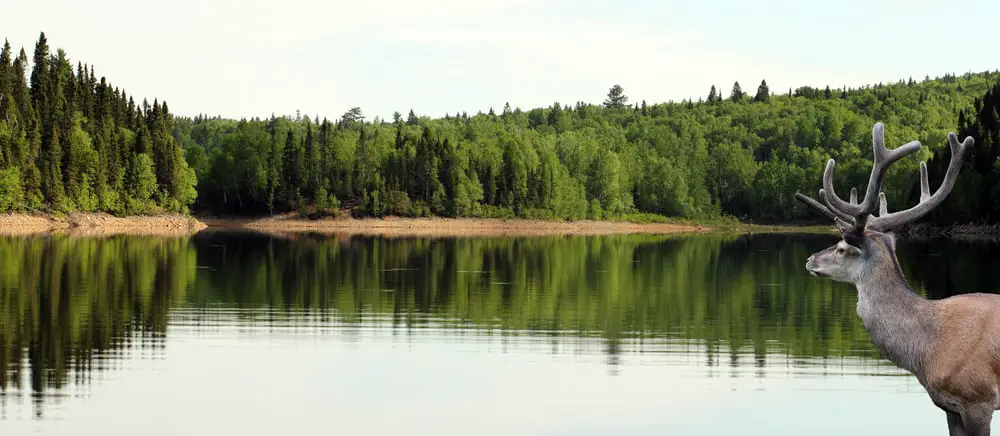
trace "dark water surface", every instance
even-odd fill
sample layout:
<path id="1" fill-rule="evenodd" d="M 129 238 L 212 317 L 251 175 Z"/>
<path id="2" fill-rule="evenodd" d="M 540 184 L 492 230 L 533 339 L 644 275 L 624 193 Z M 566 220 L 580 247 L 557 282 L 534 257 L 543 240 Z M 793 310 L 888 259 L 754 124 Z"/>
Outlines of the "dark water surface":
<path id="1" fill-rule="evenodd" d="M 777 235 L 618 236 L 463 239 L 387 239 L 204 232 L 186 238 L 37 236 L 0 238 L 0 435 L 271 435 L 340 434 L 529 435 L 946 434 L 945 420 L 913 378 L 878 357 L 855 313 L 856 295 L 852 287 L 809 276 L 804 269 L 806 256 L 834 242 L 831 236 Z M 915 289 L 932 299 L 968 291 L 1000 291 L 1000 247 L 988 244 L 900 241 L 898 249 L 903 269 Z"/>

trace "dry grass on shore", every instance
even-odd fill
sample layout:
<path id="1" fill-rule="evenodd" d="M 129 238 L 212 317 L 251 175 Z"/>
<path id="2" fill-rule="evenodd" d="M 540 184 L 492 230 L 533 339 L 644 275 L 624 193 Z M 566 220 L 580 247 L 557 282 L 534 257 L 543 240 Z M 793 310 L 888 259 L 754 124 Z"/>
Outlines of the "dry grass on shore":
<path id="1" fill-rule="evenodd" d="M 76 235 L 95 236 L 122 234 L 153 235 L 180 235 L 193 233 L 205 228 L 205 224 L 191 217 L 179 214 L 167 214 L 148 216 L 117 217 L 102 213 L 76 213 L 65 217 L 37 214 L 0 214 L 0 235 L 20 235 L 54 233 L 64 233 Z"/>
<path id="2" fill-rule="evenodd" d="M 335 235 L 376 235 L 390 237 L 534 236 L 636 234 L 671 234 L 715 231 L 748 233 L 807 232 L 828 231 L 827 226 L 807 227 L 763 226 L 742 224 L 711 226 L 698 224 L 653 222 L 603 221 L 556 221 L 521 219 L 444 218 L 440 217 L 422 218 L 389 217 L 381 218 L 353 218 L 345 214 L 335 217 L 319 219 L 303 218 L 294 213 L 257 218 L 237 218 L 195 217 L 179 214 L 165 214 L 146 216 L 117 217 L 103 213 L 77 213 L 62 217 L 43 214 L 0 214 L 0 235 L 21 235 L 55 233 L 88 236 L 102 236 L 122 234 L 175 236 L 192 234 L 205 229 L 222 230 L 246 230 L 273 234 L 312 233 Z"/>
<path id="3" fill-rule="evenodd" d="M 435 218 L 405 218 L 395 217 L 358 219 L 346 217 L 313 220 L 300 218 L 296 215 L 291 214 L 257 219 L 223 219 L 201 218 L 209 228 L 238 228 L 272 232 L 298 232 L 305 231 L 318 233 L 396 236 L 525 236 L 560 235 L 594 235 L 639 233 L 660 234 L 707 231 L 712 229 L 706 226 L 659 223 L 639 224 L 624 222 L 594 221 L 580 221 L 572 222 L 517 219 Z"/>

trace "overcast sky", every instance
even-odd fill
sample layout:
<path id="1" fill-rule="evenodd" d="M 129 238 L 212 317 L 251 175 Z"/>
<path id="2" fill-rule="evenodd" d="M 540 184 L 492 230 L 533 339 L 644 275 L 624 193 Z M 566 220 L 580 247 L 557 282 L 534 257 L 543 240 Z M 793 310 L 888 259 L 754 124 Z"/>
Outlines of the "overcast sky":
<path id="1" fill-rule="evenodd" d="M 713 83 L 728 94 L 735 80 L 752 93 L 764 78 L 775 92 L 802 85 L 834 87 L 1000 68 L 1000 27 L 995 26 L 1000 2 L 993 0 L 955 2 L 901 1 L 710 1 L 622 0 L 592 1 L 540 0 L 403 0 L 343 1 L 175 0 L 171 1 L 109 0 L 99 1 L 37 0 L 5 3 L 1 8 L 2 33 L 16 49 L 23 46 L 30 56 L 40 31 L 45 31 L 52 48 L 62 47 L 73 60 L 93 64 L 96 72 L 135 97 L 166 100 L 174 114 L 204 114 L 236 118 L 301 113 L 333 118 L 358 105 L 367 117 L 390 117 L 393 111 L 439 116 L 459 111 L 500 110 L 505 102 L 522 109 L 580 101 L 600 103 L 611 86 L 620 83 L 632 101 L 656 102 L 704 97 Z"/>

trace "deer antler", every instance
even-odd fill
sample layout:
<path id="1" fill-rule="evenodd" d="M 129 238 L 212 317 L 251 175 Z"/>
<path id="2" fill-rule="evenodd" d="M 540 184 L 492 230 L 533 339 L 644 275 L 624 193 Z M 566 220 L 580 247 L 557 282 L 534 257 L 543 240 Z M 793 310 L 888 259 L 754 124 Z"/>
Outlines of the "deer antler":
<path id="1" fill-rule="evenodd" d="M 932 197 L 929 192 L 926 164 L 921 162 L 921 198 L 919 204 L 910 209 L 889 214 L 884 192 L 881 191 L 888 167 L 900 159 L 919 150 L 921 144 L 916 140 L 892 150 L 887 149 L 884 142 L 884 129 L 882 123 L 878 121 L 873 128 L 873 166 L 864 199 L 861 204 L 857 204 L 857 191 L 852 187 L 850 202 L 846 202 L 837 195 L 833 185 L 834 158 L 828 161 L 823 178 L 823 189 L 819 189 L 819 196 L 825 205 L 802 194 L 796 192 L 795 197 L 812 208 L 835 220 L 842 221 L 846 230 L 859 234 L 867 228 L 883 231 L 917 220 L 938 205 L 950 193 L 961 167 L 966 152 L 975 141 L 969 136 L 960 144 L 955 133 L 949 133 L 949 140 L 953 156 L 943 182 Z M 868 218 L 875 210 L 876 206 L 880 207 L 878 217 Z"/>
<path id="2" fill-rule="evenodd" d="M 932 196 L 930 193 L 926 162 L 920 162 L 920 175 L 921 193 L 919 203 L 912 208 L 888 214 L 884 201 L 879 216 L 870 219 L 869 228 L 880 231 L 885 231 L 917 220 L 939 205 L 949 194 L 953 188 L 961 168 L 966 153 L 974 144 L 974 139 L 968 135 L 961 144 L 954 133 L 949 133 L 948 138 L 952 157 L 943 180 L 941 184 Z"/>

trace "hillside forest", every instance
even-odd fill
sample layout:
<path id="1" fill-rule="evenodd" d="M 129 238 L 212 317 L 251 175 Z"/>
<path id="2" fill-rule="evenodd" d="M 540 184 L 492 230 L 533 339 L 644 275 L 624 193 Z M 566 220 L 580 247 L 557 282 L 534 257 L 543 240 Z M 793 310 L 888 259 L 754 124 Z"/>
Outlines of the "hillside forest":
<path id="1" fill-rule="evenodd" d="M 699 220 L 735 218 L 757 222 L 824 221 L 794 198 L 795 191 L 815 196 L 827 158 L 836 158 L 838 191 L 864 187 L 871 165 L 871 128 L 877 120 L 886 124 L 886 144 L 893 147 L 918 139 L 924 149 L 890 168 L 885 187 L 890 209 L 908 207 L 919 199 L 918 162 L 927 159 L 932 189 L 936 188 L 950 159 L 946 133 L 974 136 L 976 143 L 952 194 L 927 220 L 939 223 L 996 223 L 1000 218 L 998 177 L 1000 173 L 1000 71 L 905 79 L 859 87 L 770 89 L 765 79 L 745 91 L 737 81 L 726 90 L 713 85 L 702 98 L 677 102 L 632 101 L 622 87 L 614 84 L 600 104 L 553 102 L 550 106 L 524 110 L 506 103 L 499 109 L 471 114 L 461 111 L 434 118 L 404 108 L 390 119 L 367 118 L 358 106 L 333 119 L 300 114 L 236 120 L 200 115 L 189 117 L 171 115 L 165 101 L 139 102 L 80 62 L 74 66 L 63 49 L 51 50 L 43 32 L 30 59 L 23 48 L 16 54 L 6 42 L 0 55 L 0 211 L 102 211 L 118 215 L 172 211 L 230 215 L 262 215 L 295 211 L 308 215 L 332 214 L 343 208 L 358 216 L 412 216 L 519 217 L 554 219 L 629 219 L 671 217 Z"/>

